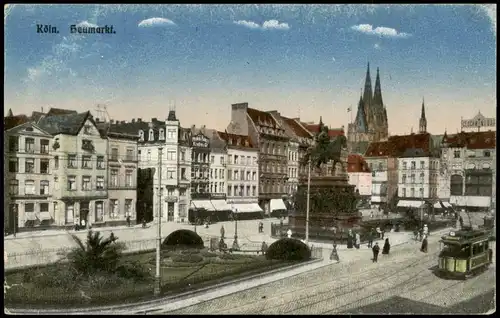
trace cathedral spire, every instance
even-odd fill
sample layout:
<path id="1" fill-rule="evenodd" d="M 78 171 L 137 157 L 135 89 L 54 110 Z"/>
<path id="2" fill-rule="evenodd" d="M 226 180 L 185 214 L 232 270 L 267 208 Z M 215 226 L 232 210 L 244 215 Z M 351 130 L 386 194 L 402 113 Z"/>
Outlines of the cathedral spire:
<path id="1" fill-rule="evenodd" d="M 370 104 L 372 99 L 373 94 L 372 91 L 371 79 L 370 72 L 370 65 L 368 61 L 365 83 L 364 90 L 363 101 L 368 104 Z"/>
<path id="2" fill-rule="evenodd" d="M 378 105 L 382 107 L 383 107 L 383 102 L 381 88 L 381 84 L 379 72 L 379 68 L 377 68 L 376 80 L 374 90 L 374 94 L 373 98 L 374 104 Z"/>
<path id="3" fill-rule="evenodd" d="M 419 122 L 419 133 L 426 133 L 427 123 L 425 115 L 425 109 L 424 100 L 423 98 L 421 112 L 421 116 Z"/>
<path id="4" fill-rule="evenodd" d="M 358 107 L 355 122 L 357 132 L 362 133 L 366 133 L 367 131 L 366 115 L 364 109 L 364 105 L 363 101 L 362 92 L 361 91 L 360 99 L 358 103 Z"/>
<path id="5" fill-rule="evenodd" d="M 318 132 L 319 134 L 322 130 L 324 125 L 322 121 L 322 116 L 320 116 L 320 118 L 318 126 Z"/>

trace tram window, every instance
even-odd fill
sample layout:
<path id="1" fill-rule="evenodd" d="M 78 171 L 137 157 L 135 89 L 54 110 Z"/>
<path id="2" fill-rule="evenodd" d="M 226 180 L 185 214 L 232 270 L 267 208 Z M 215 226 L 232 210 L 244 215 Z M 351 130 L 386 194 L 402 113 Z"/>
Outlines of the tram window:
<path id="1" fill-rule="evenodd" d="M 489 242 L 487 241 L 484 242 L 485 247 L 484 250 L 488 250 L 489 248 Z"/>
<path id="2" fill-rule="evenodd" d="M 449 244 L 451 245 L 444 245 L 444 246 L 440 253 L 440 257 L 455 257 L 459 255 L 461 249 L 459 245 L 453 245 Z"/>
<path id="3" fill-rule="evenodd" d="M 471 246 L 468 244 L 463 246 L 462 246 L 460 251 L 458 257 L 462 258 L 466 258 L 470 256 L 470 250 Z"/>

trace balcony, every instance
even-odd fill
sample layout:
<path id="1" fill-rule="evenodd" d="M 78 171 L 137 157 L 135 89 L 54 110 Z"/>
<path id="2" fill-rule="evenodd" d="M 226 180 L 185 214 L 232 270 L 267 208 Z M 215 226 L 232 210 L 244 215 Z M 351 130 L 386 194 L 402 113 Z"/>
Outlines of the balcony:
<path id="1" fill-rule="evenodd" d="M 37 193 L 33 194 L 28 193 L 20 194 L 22 193 L 18 193 L 16 194 L 10 194 L 10 198 L 13 199 L 33 200 L 39 200 L 46 199 L 53 196 L 52 195 L 52 194 L 47 193 L 41 194 Z"/>
<path id="2" fill-rule="evenodd" d="M 61 200 L 90 200 L 107 199 L 108 195 L 107 193 L 107 189 L 100 189 L 98 190 L 90 190 L 86 191 L 82 190 L 63 190 Z"/>
<path id="3" fill-rule="evenodd" d="M 137 188 L 137 186 L 135 185 L 108 185 L 108 190 L 136 190 Z"/>

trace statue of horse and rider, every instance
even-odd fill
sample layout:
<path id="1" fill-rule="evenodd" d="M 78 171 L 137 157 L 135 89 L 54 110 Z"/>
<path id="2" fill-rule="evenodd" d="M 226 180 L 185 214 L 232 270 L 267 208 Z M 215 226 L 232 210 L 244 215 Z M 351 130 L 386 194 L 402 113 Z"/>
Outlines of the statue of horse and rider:
<path id="1" fill-rule="evenodd" d="M 333 167 L 331 171 L 331 175 L 335 175 L 335 168 L 337 163 L 340 163 L 344 168 L 344 163 L 341 159 L 341 153 L 343 149 L 347 148 L 347 139 L 344 135 L 340 135 L 331 140 L 328 132 L 329 130 L 327 126 L 322 126 L 319 133 L 315 136 L 315 143 L 303 157 L 303 164 L 307 164 L 309 163 L 319 171 L 321 169 L 321 165 L 327 165 L 331 161 L 333 161 Z"/>

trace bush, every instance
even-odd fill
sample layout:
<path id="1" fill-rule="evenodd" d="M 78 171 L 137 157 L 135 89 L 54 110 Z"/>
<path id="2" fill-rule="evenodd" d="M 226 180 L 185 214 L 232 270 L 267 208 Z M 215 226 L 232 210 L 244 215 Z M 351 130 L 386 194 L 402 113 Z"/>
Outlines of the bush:
<path id="1" fill-rule="evenodd" d="M 61 288 L 66 290 L 74 288 L 75 284 L 75 281 L 79 280 L 81 277 L 75 269 L 70 266 L 65 265 L 59 266 L 52 266 L 48 266 L 34 271 L 30 278 L 25 274 L 22 279 L 27 279 L 33 283 L 36 286 L 40 288 L 53 287 Z"/>
<path id="2" fill-rule="evenodd" d="M 200 250 L 196 249 L 184 249 L 186 250 L 181 250 L 180 253 L 184 255 L 199 254 L 200 252 Z"/>
<path id="3" fill-rule="evenodd" d="M 182 254 L 180 255 L 172 256 L 172 258 L 171 258 L 173 262 L 190 263 L 199 263 L 203 261 L 204 259 L 203 257 L 197 254 Z"/>
<path id="4" fill-rule="evenodd" d="M 217 254 L 216 253 L 205 250 L 201 250 L 203 251 L 200 251 L 200 255 L 203 257 L 208 258 L 212 258 L 217 256 Z"/>
<path id="5" fill-rule="evenodd" d="M 304 243 L 298 240 L 290 238 L 283 238 L 271 244 L 268 249 L 266 255 L 266 259 L 283 260 L 309 260 L 311 256 L 311 252 L 308 246 Z"/>
<path id="6" fill-rule="evenodd" d="M 191 248 L 204 249 L 204 243 L 201 237 L 196 233 L 190 230 L 181 229 L 173 232 L 168 235 L 162 244 L 162 248 Z"/>
<path id="7" fill-rule="evenodd" d="M 146 281 L 152 278 L 147 268 L 141 263 L 137 261 L 132 262 L 126 263 L 118 266 L 116 271 L 119 276 L 123 278 L 129 279 L 133 279 L 135 281 Z"/>
<path id="8" fill-rule="evenodd" d="M 117 274 L 111 274 L 107 272 L 94 272 L 78 282 L 84 289 L 89 290 L 105 290 L 118 287 L 122 288 L 126 283 L 126 278 L 121 277 Z"/>

